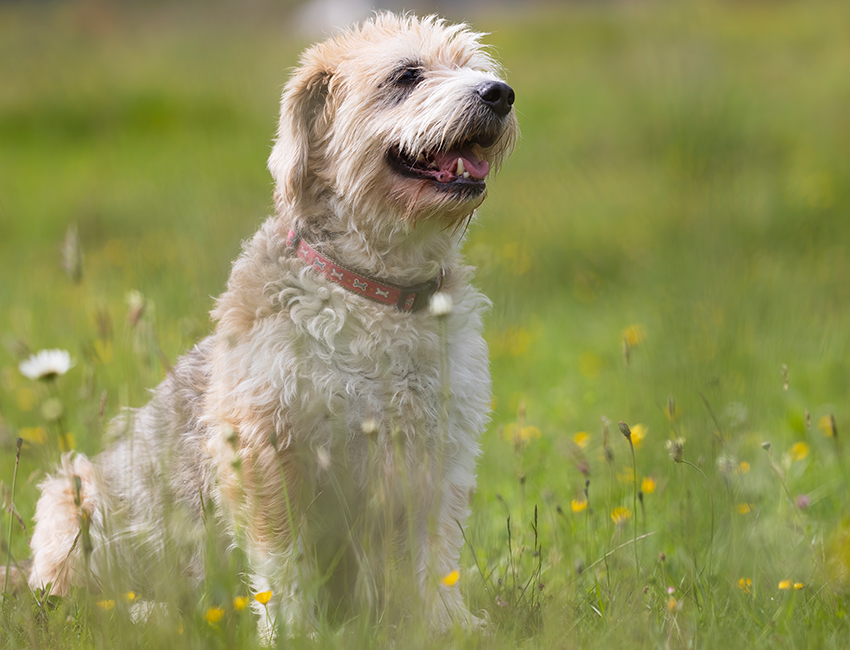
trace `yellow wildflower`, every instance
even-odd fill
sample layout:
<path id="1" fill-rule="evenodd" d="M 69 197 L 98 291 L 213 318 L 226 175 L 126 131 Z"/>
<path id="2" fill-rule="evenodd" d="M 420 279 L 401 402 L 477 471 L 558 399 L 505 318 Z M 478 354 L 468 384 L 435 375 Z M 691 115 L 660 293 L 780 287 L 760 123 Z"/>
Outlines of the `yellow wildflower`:
<path id="1" fill-rule="evenodd" d="M 617 473 L 617 480 L 622 483 L 628 484 L 632 484 L 634 481 L 634 471 L 632 467 L 624 467 L 619 471 Z"/>
<path id="2" fill-rule="evenodd" d="M 623 526 L 630 520 L 632 515 L 631 511 L 627 507 L 619 506 L 613 510 L 611 514 L 611 517 L 615 524 L 619 526 Z"/>
<path id="3" fill-rule="evenodd" d="M 517 422 L 506 425 L 504 433 L 505 439 L 516 444 L 527 444 L 534 440 L 542 438 L 541 430 L 535 426 L 525 426 L 520 429 Z"/>
<path id="4" fill-rule="evenodd" d="M 800 590 L 804 588 L 804 584 L 799 582 L 795 582 L 793 585 L 794 590 Z"/>
<path id="5" fill-rule="evenodd" d="M 805 459 L 809 454 L 810 450 L 808 445 L 804 442 L 798 442 L 793 445 L 789 451 L 789 455 L 793 461 L 799 461 Z"/>
<path id="6" fill-rule="evenodd" d="M 218 623 L 223 618 L 224 614 L 224 609 L 220 607 L 215 606 L 207 609 L 206 613 L 204 614 L 204 618 L 209 624 L 213 625 Z"/>
<path id="7" fill-rule="evenodd" d="M 39 426 L 35 427 L 26 427 L 19 429 L 18 436 L 26 442 L 32 444 L 41 445 L 45 443 L 47 439 L 47 435 L 45 429 L 42 427 Z"/>
<path id="8" fill-rule="evenodd" d="M 133 591 L 128 591 L 125 595 L 126 600 L 129 602 L 133 602 L 138 598 L 137 594 Z"/>
<path id="9" fill-rule="evenodd" d="M 108 611 L 115 607 L 115 601 L 111 599 L 107 600 L 101 600 L 94 603 L 103 610 Z"/>
<path id="10" fill-rule="evenodd" d="M 583 449 L 587 447 L 590 441 L 590 435 L 586 432 L 577 432 L 573 437 L 573 440 L 577 446 Z"/>
<path id="11" fill-rule="evenodd" d="M 830 414 L 824 416 L 819 419 L 817 427 L 822 430 L 825 436 L 830 437 L 834 437 L 836 428 L 834 416 Z"/>
<path id="12" fill-rule="evenodd" d="M 523 244 L 512 240 L 501 247 L 501 257 L 504 262 L 508 262 L 507 266 L 517 275 L 521 275 L 527 272 L 533 265 L 534 259 L 527 247 Z"/>
<path id="13" fill-rule="evenodd" d="M 265 606 L 270 601 L 272 594 L 271 590 L 267 591 L 261 592 L 255 594 L 254 599 L 261 604 Z"/>
<path id="14" fill-rule="evenodd" d="M 233 600 L 233 605 L 235 610 L 240 611 L 244 610 L 247 606 L 249 602 L 248 597 L 244 596 L 236 596 Z"/>
<path id="15" fill-rule="evenodd" d="M 648 428 L 641 424 L 636 424 L 631 427 L 631 441 L 635 449 L 639 448 L 643 440 L 648 434 Z"/>
<path id="16" fill-rule="evenodd" d="M 752 584 L 752 580 L 748 578 L 740 578 L 738 582 L 738 586 L 744 593 L 749 594 L 750 592 L 750 588 Z"/>
<path id="17" fill-rule="evenodd" d="M 599 376 L 601 369 L 603 365 L 603 361 L 596 355 L 590 352 L 586 352 L 579 357 L 578 364 L 579 372 L 586 378 L 593 379 Z"/>
<path id="18" fill-rule="evenodd" d="M 645 494 L 651 494 L 655 491 L 657 484 L 656 480 L 651 477 L 644 477 L 641 483 L 641 491 Z"/>
<path id="19" fill-rule="evenodd" d="M 582 500 L 572 499 L 571 502 L 571 509 L 573 513 L 578 513 L 583 511 L 587 509 L 588 505 L 587 500 L 583 499 Z"/>
<path id="20" fill-rule="evenodd" d="M 449 573 L 440 580 L 441 584 L 447 587 L 452 587 L 458 582 L 459 578 L 459 571 L 455 570 Z"/>
<path id="21" fill-rule="evenodd" d="M 645 338 L 645 330 L 642 324 L 635 324 L 626 328 L 623 332 L 623 338 L 629 346 L 633 347 L 643 342 Z"/>
<path id="22" fill-rule="evenodd" d="M 749 463 L 745 461 L 741 461 L 738 465 L 737 469 L 735 470 L 738 475 L 744 475 L 750 472 L 751 467 Z"/>
<path id="23" fill-rule="evenodd" d="M 679 604 L 677 600 L 672 596 L 670 596 L 667 603 L 667 608 L 669 612 L 673 612 L 677 609 Z"/>
<path id="24" fill-rule="evenodd" d="M 491 345 L 491 352 L 493 357 L 506 356 L 520 357 L 527 353 L 535 337 L 525 328 L 517 328 L 511 327 L 504 331 L 499 333 L 493 333 L 488 337 L 488 341 Z"/>
<path id="25" fill-rule="evenodd" d="M 737 506 L 738 514 L 744 515 L 750 513 L 753 509 L 753 504 L 747 503 L 739 503 Z"/>
<path id="26" fill-rule="evenodd" d="M 26 412 L 32 411 L 35 407 L 39 398 L 33 389 L 25 387 L 18 390 L 15 395 L 16 403 L 19 409 Z"/>
<path id="27" fill-rule="evenodd" d="M 106 364 L 112 361 L 113 357 L 113 352 L 112 341 L 98 339 L 94 341 L 93 346 L 96 357 L 101 364 Z"/>
<path id="28" fill-rule="evenodd" d="M 781 580 L 778 585 L 778 589 L 783 590 L 787 590 L 791 589 L 792 585 L 792 584 L 790 580 Z"/>
<path id="29" fill-rule="evenodd" d="M 540 439 L 542 436 L 541 432 L 538 427 L 532 426 L 524 426 L 520 432 L 520 438 L 523 442 L 527 442 L 534 439 Z"/>

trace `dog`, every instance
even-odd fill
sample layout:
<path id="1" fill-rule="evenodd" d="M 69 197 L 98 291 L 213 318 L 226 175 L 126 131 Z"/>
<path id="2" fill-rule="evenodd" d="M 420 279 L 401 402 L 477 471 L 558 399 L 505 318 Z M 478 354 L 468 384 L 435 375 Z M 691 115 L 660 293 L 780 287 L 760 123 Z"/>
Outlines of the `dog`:
<path id="1" fill-rule="evenodd" d="M 66 453 L 58 469 L 43 481 L 35 513 L 29 586 L 62 595 L 75 585 L 103 586 L 117 565 L 130 584 L 141 585 L 154 562 L 175 561 L 166 549 L 181 548 L 179 572 L 201 582 L 204 578 L 204 531 L 211 512 L 246 558 L 252 590 L 272 593 L 266 606 L 255 603 L 264 639 L 273 639 L 276 626 L 294 631 L 315 625 L 321 604 L 351 601 L 378 604 L 386 577 L 400 566 L 409 566 L 413 614 L 436 630 L 483 625 L 468 609 L 450 575 L 459 567 L 481 435 L 488 421 L 491 398 L 487 350 L 481 320 L 490 302 L 470 284 L 472 269 L 464 265 L 459 252 L 467 226 L 484 200 L 489 174 L 505 162 L 519 138 L 513 92 L 476 31 L 435 18 L 382 13 L 306 50 L 282 93 L 279 127 L 268 165 L 275 182 L 275 213 L 245 245 L 212 312 L 215 331 L 178 360 L 145 407 L 123 411 L 110 426 L 108 448 L 94 458 Z"/>

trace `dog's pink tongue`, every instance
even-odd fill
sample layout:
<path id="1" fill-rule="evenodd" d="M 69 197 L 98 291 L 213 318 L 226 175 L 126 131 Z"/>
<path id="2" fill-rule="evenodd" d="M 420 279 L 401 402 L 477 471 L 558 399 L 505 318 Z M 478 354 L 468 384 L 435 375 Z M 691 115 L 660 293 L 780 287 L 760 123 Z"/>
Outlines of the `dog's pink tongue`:
<path id="1" fill-rule="evenodd" d="M 451 180 L 456 174 L 459 159 L 463 161 L 463 165 L 465 169 L 471 177 L 477 180 L 483 180 L 489 172 L 489 163 L 485 160 L 480 160 L 470 149 L 464 149 L 460 151 L 453 151 L 435 154 L 434 159 L 440 170 L 440 180 Z"/>

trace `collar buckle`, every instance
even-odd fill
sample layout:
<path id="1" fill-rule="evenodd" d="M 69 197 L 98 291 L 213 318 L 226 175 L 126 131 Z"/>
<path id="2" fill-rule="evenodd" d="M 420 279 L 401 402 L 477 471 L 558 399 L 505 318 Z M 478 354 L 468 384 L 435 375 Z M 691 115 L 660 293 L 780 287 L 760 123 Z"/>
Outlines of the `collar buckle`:
<path id="1" fill-rule="evenodd" d="M 397 308 L 403 311 L 416 312 L 420 310 L 428 304 L 431 297 L 440 289 L 443 279 L 443 273 L 442 270 L 440 274 L 422 283 L 401 288 Z"/>

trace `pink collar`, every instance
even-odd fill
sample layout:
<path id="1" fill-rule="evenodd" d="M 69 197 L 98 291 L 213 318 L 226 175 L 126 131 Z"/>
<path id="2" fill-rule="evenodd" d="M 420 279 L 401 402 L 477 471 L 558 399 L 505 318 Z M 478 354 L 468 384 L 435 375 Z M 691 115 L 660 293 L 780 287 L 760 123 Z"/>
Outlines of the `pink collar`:
<path id="1" fill-rule="evenodd" d="M 287 246 L 296 249 L 296 253 L 306 265 L 311 267 L 330 280 L 359 295 L 384 304 L 392 305 L 405 312 L 416 312 L 428 305 L 431 296 L 441 288 L 445 273 L 442 269 L 437 276 L 425 282 L 407 287 L 399 287 L 387 284 L 356 274 L 317 252 L 290 229 L 286 242 Z"/>

